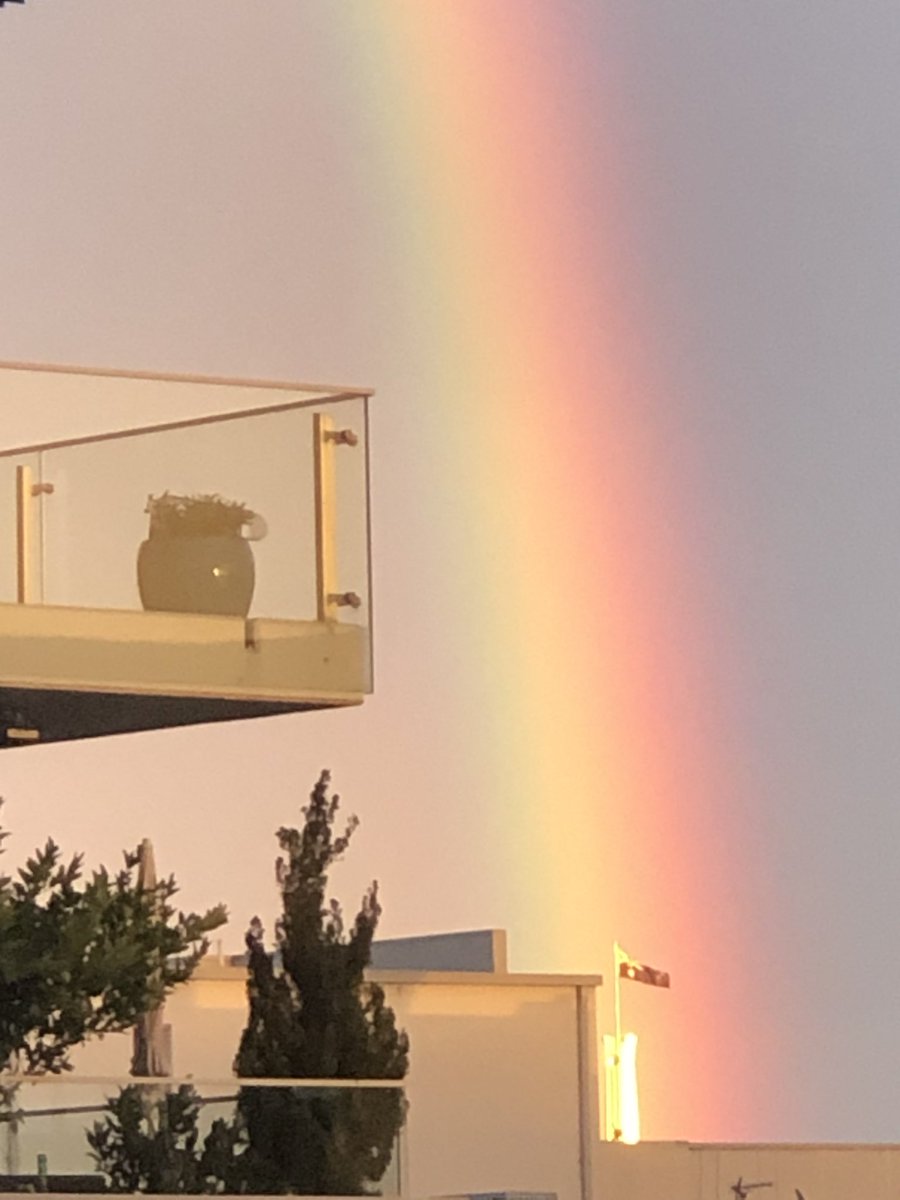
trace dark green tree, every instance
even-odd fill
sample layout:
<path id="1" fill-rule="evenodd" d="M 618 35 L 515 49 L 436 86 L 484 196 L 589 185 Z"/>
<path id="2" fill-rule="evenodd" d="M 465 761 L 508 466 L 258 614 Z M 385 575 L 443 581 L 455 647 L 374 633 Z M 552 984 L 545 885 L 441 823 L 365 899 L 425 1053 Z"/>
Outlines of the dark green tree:
<path id="1" fill-rule="evenodd" d="M 106 1114 L 86 1135 L 96 1167 L 108 1178 L 109 1191 L 121 1193 L 204 1194 L 244 1192 L 241 1158 L 246 1142 L 237 1119 L 216 1118 L 201 1144 L 200 1114 L 205 1102 L 190 1083 L 160 1095 L 160 1086 L 143 1084 L 126 1086 L 106 1102 Z M 217 1098 L 234 1101 L 234 1096 Z"/>
<path id="2" fill-rule="evenodd" d="M 282 853 L 276 864 L 284 911 L 276 927 L 276 955 L 268 953 L 259 921 L 254 919 L 247 936 L 249 1017 L 234 1064 L 241 1077 L 400 1080 L 408 1070 L 408 1044 L 380 987 L 363 978 L 380 912 L 375 883 L 367 890 L 351 931 L 345 932 L 340 905 L 325 897 L 330 867 L 345 853 L 358 822 L 352 817 L 341 835 L 334 835 L 340 797 L 328 795 L 329 773 L 323 772 L 312 794 L 302 830 L 283 828 L 277 833 Z M 405 1102 L 400 1089 L 330 1089 L 248 1086 L 240 1088 L 233 1121 L 216 1120 L 201 1146 L 197 1127 L 202 1099 L 188 1086 L 149 1107 L 132 1086 L 108 1103 L 108 1115 L 87 1135 L 98 1167 L 107 1174 L 115 1191 L 361 1195 L 384 1176 L 405 1116 Z"/>
<path id="3" fill-rule="evenodd" d="M 110 1191 L 121 1193 L 194 1194 L 217 1191 L 219 1178 L 224 1170 L 229 1170 L 233 1148 L 230 1126 L 218 1120 L 201 1151 L 198 1144 L 200 1102 L 194 1087 L 182 1085 L 177 1089 L 148 1101 L 140 1086 L 129 1086 L 107 1101 L 107 1115 L 103 1122 L 96 1122 L 87 1136 L 96 1164 L 108 1177 Z M 222 1136 L 225 1140 L 225 1154 L 220 1163 L 216 1153 Z"/>
<path id="4" fill-rule="evenodd" d="M 103 867 L 84 879 L 80 854 L 63 863 L 58 846 L 50 839 L 13 878 L 0 876 L 0 1069 L 35 1074 L 56 1073 L 70 1068 L 69 1051 L 92 1035 L 126 1030 L 155 1005 L 176 985 L 188 979 L 207 947 L 206 935 L 227 919 L 221 905 L 202 915 L 176 912 L 170 902 L 177 889 L 172 877 L 147 890 L 137 884 L 137 854 L 126 856 L 124 869 L 112 877 Z"/>
<path id="5" fill-rule="evenodd" d="M 350 930 L 346 932 L 339 903 L 325 898 L 330 867 L 342 857 L 359 822 L 352 816 L 341 834 L 334 832 L 340 803 L 338 795 L 329 796 L 330 773 L 323 771 L 304 810 L 303 829 L 281 828 L 277 836 L 282 853 L 275 867 L 284 909 L 276 927 L 276 954 L 267 953 L 259 920 L 254 920 L 247 936 L 249 1017 L 234 1064 L 239 1077 L 402 1080 L 408 1070 L 408 1044 L 380 987 L 363 979 L 380 913 L 375 882 L 367 891 Z M 300 1089 L 243 1087 L 238 1096 L 238 1124 L 245 1147 L 236 1163 L 243 1190 L 261 1193 L 361 1194 L 382 1178 L 391 1158 L 395 1139 L 405 1117 L 405 1103 L 400 1089 Z"/>

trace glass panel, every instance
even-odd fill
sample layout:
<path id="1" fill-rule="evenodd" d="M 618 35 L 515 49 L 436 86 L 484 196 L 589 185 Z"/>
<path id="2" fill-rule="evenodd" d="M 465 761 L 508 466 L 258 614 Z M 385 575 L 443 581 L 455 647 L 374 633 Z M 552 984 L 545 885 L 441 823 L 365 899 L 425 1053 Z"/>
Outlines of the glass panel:
<path id="1" fill-rule="evenodd" d="M 310 425 L 311 417 L 303 410 L 93 442 L 46 452 L 46 475 L 55 485 L 46 505 L 46 603 L 92 608 L 141 608 L 136 556 L 149 531 L 148 499 L 168 493 L 175 496 L 219 495 L 226 501 L 244 504 L 264 517 L 270 528 L 266 539 L 251 546 L 258 576 L 252 605 L 253 615 L 314 619 L 314 552 L 310 552 L 314 513 L 301 502 L 300 474 L 311 471 L 309 450 L 300 442 L 298 424 Z"/>
<path id="2" fill-rule="evenodd" d="M 364 405 L 358 399 L 336 403 L 327 410 L 336 431 L 348 431 L 358 439 L 357 446 L 335 443 L 333 455 L 335 490 L 335 556 L 337 576 L 337 590 L 341 593 L 354 593 L 361 601 L 359 609 L 348 605 L 341 607 L 339 615 L 341 622 L 368 626 L 370 606 L 369 594 L 367 504 L 368 490 L 367 463 L 368 455 L 366 413 Z M 366 513 L 365 525 L 359 518 Z"/>
<path id="3" fill-rule="evenodd" d="M 17 564 L 27 541 L 26 602 L 29 640 L 15 642 L 32 656 L 17 670 L 57 688 L 128 692 L 136 688 L 157 694 L 244 697 L 290 702 L 310 696 L 359 695 L 371 690 L 370 589 L 366 396 L 328 398 L 288 402 L 275 407 L 42 446 L 0 455 L 0 524 L 9 552 L 0 556 L 0 604 L 18 601 Z M 26 539 L 17 536 L 17 469 L 25 464 L 34 472 Z M 158 615 L 175 613 L 250 618 L 254 624 L 165 622 Z M 55 638 L 53 656 L 38 666 L 32 650 L 44 651 Z M 329 551 L 320 557 L 317 536 L 324 529 Z"/>
<path id="4" fill-rule="evenodd" d="M 110 1152 L 98 1163 L 87 1135 L 112 1124 L 120 1130 L 131 1112 L 135 1121 L 134 1131 L 156 1139 L 157 1149 L 168 1135 L 183 1152 L 185 1135 L 196 1129 L 196 1153 L 163 1156 L 156 1161 L 173 1175 L 159 1191 L 192 1191 L 186 1184 L 188 1172 L 200 1170 L 199 1159 L 216 1124 L 218 1178 L 231 1174 L 218 1191 L 302 1191 L 303 1187 L 261 1187 L 260 1166 L 234 1165 L 249 1145 L 262 1149 L 261 1139 L 277 1128 L 279 1146 L 310 1147 L 313 1156 L 319 1132 L 344 1126 L 356 1161 L 381 1157 L 382 1162 L 371 1172 L 381 1178 L 356 1181 L 368 1195 L 400 1195 L 400 1154 L 398 1137 L 382 1145 L 380 1130 L 392 1127 L 392 1114 L 404 1105 L 403 1090 L 382 1088 L 239 1085 L 234 1078 L 215 1083 L 184 1084 L 95 1081 L 58 1078 L 24 1082 L 13 1093 L 11 1105 L 0 1116 L 0 1188 L 4 1191 L 103 1191 L 108 1187 L 111 1171 L 134 1162 Z M 297 1154 L 290 1157 L 301 1172 L 309 1160 Z M 136 1190 L 115 1180 L 113 1190 Z M 115 1117 L 107 1105 L 111 1101 L 118 1108 Z M 244 1120 L 234 1121 L 240 1106 Z M 343 1192 L 354 1194 L 349 1182 Z M 145 1163 L 156 1157 L 148 1152 Z"/>
<path id="5" fill-rule="evenodd" d="M 18 596 L 18 547 L 17 474 L 19 466 L 30 469 L 34 483 L 40 482 L 40 457 L 38 453 L 27 453 L 0 458 L 0 536 L 2 540 L 0 551 L 0 603 L 16 603 Z M 39 526 L 40 498 L 36 497 L 33 502 L 31 530 L 35 555 L 34 569 L 39 575 L 40 555 L 40 530 Z"/>
<path id="6" fill-rule="evenodd" d="M 6 413 L 28 413 L 29 443 L 90 438 L 123 428 L 183 421 L 196 418 L 213 417 L 226 412 L 250 411 L 271 405 L 293 402 L 326 401 L 335 394 L 335 389 L 298 384 L 271 384 L 262 382 L 142 376 L 113 372 L 102 374 L 35 367 L 18 368 L 0 364 L 0 407 Z M 14 420 L 6 426 L 21 427 L 23 422 Z M 141 414 L 135 421 L 122 414 Z M 351 389 L 340 388 L 341 395 Z"/>
<path id="7" fill-rule="evenodd" d="M 352 428 L 359 438 L 356 446 L 334 445 L 336 556 L 341 590 L 358 594 L 362 602 L 360 609 L 342 608 L 340 621 L 368 626 L 368 573 L 365 399 L 357 399 L 67 445 L 44 451 L 44 477 L 54 486 L 52 495 L 41 496 L 45 534 L 44 603 L 87 608 L 141 609 L 137 557 L 148 534 L 148 498 L 165 495 L 188 498 L 213 495 L 246 506 L 263 519 L 240 528 L 244 560 L 252 556 L 254 579 L 250 617 L 315 620 L 317 613 L 315 519 L 314 412 L 329 411 L 336 426 Z M 188 555 L 199 572 L 233 580 L 245 571 L 244 562 L 221 561 L 181 537 L 181 559 Z M 179 611 L 227 611 L 205 606 L 200 592 L 191 606 L 179 599 L 177 586 L 173 606 Z M 173 558 L 162 569 L 170 573 L 178 569 Z M 4 460 L 4 469 L 15 473 L 11 460 Z"/>

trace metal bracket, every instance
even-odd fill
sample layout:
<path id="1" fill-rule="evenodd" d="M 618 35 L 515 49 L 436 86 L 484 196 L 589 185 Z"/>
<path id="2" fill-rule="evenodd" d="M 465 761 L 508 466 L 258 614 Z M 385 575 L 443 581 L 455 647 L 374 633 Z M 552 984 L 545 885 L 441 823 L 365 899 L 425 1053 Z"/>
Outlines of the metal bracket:
<path id="1" fill-rule="evenodd" d="M 349 591 L 342 593 L 328 593 L 327 599 L 328 603 L 340 607 L 352 607 L 354 610 L 360 608 L 362 603 L 361 598 L 355 592 Z"/>
<path id="2" fill-rule="evenodd" d="M 40 731 L 32 728 L 12 727 L 8 727 L 5 731 L 7 743 L 10 744 L 39 741 L 41 737 Z"/>
<path id="3" fill-rule="evenodd" d="M 0 710 L 0 745 L 6 746 L 33 743 L 41 740 L 41 731 L 30 715 L 21 710 L 3 706 Z"/>
<path id="4" fill-rule="evenodd" d="M 313 434 L 314 454 L 316 559 L 317 621 L 336 620 L 338 609 L 342 607 L 360 608 L 362 601 L 354 591 L 341 592 L 337 590 L 339 586 L 336 546 L 337 509 L 334 449 L 336 445 L 357 446 L 359 439 L 352 429 L 333 429 L 329 414 L 315 413 Z"/>
<path id="5" fill-rule="evenodd" d="M 333 430 L 329 429 L 324 431 L 323 436 L 324 440 L 353 447 L 357 446 L 359 441 L 358 435 L 352 429 Z"/>
<path id="6" fill-rule="evenodd" d="M 41 506 L 33 503 L 36 497 L 54 494 L 54 484 L 47 482 L 34 482 L 31 465 L 21 464 L 16 467 L 16 531 L 17 553 L 17 602 L 21 604 L 38 603 L 42 602 L 43 586 L 41 568 Z"/>

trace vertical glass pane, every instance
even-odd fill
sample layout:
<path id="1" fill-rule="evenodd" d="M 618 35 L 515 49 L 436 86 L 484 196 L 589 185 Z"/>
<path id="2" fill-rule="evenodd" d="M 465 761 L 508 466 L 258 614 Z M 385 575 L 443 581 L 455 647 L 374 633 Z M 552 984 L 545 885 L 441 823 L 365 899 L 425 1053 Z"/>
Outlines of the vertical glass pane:
<path id="1" fill-rule="evenodd" d="M 143 684 L 164 693 L 181 689 L 255 691 L 256 696 L 290 700 L 300 694 L 355 694 L 371 691 L 370 586 L 366 397 L 323 399 L 282 408 L 184 422 L 157 429 L 118 433 L 41 448 L 37 454 L 0 456 L 0 536 L 7 537 L 7 555 L 0 555 L 0 602 L 17 600 L 16 471 L 27 458 L 37 483 L 30 501 L 31 560 L 29 604 L 82 610 L 61 628 L 74 649 L 65 679 L 76 688 L 85 680 L 76 642 L 93 639 L 106 645 L 105 678 L 112 691 L 128 682 L 117 645 L 146 646 L 176 647 L 155 614 L 176 613 L 245 617 L 255 622 L 252 628 L 182 626 L 192 652 L 163 659 L 155 652 L 138 666 Z M 316 527 L 320 514 L 329 533 L 331 551 L 320 581 Z M 154 615 L 154 621 L 124 617 L 114 626 L 97 621 L 103 611 Z M 327 418 L 328 432 L 320 447 L 321 417 Z"/>
<path id="2" fill-rule="evenodd" d="M 361 599 L 360 607 L 345 606 L 340 609 L 340 621 L 365 626 L 369 624 L 368 533 L 367 508 L 368 487 L 367 472 L 367 430 L 365 404 L 361 398 L 336 403 L 325 410 L 331 418 L 337 431 L 347 430 L 358 439 L 357 445 L 335 444 L 333 454 L 336 510 L 335 515 L 336 558 L 339 592 L 353 593 Z"/>
<path id="3" fill-rule="evenodd" d="M 353 428 L 360 440 L 356 446 L 335 446 L 337 560 L 341 590 L 355 592 L 363 602 L 359 609 L 343 608 L 339 620 L 368 625 L 368 590 L 365 413 L 362 399 L 318 408 L 299 408 L 65 446 L 45 452 L 44 473 L 55 489 L 44 506 L 46 552 L 44 598 L 46 603 L 91 608 L 141 609 L 136 557 L 148 533 L 148 499 L 168 493 L 182 498 L 215 495 L 246 506 L 263 519 L 242 530 L 251 539 L 265 528 L 265 535 L 248 543 L 254 563 L 255 581 L 250 617 L 311 620 L 317 619 L 313 411 L 333 411 L 334 423 Z"/>
<path id="4" fill-rule="evenodd" d="M 142 1167 L 171 1172 L 170 1186 L 153 1190 L 188 1191 L 207 1138 L 218 1120 L 222 1147 L 232 1139 L 239 1154 L 254 1135 L 265 1139 L 267 1122 L 283 1139 L 293 1134 L 298 1145 L 315 1145 L 318 1132 L 327 1138 L 329 1128 L 345 1129 L 356 1165 L 380 1177 L 360 1180 L 365 1195 L 400 1195 L 400 1157 L 397 1138 L 390 1139 L 391 1114 L 403 1104 L 403 1092 L 395 1089 L 346 1089 L 325 1087 L 244 1085 L 232 1078 L 217 1083 L 183 1084 L 136 1082 L 124 1077 L 120 1083 L 70 1079 L 21 1084 L 11 1102 L 18 1119 L 0 1122 L 0 1171 L 6 1191 L 40 1191 L 99 1192 L 106 1190 L 113 1172 L 137 1168 L 137 1159 L 123 1150 L 115 1138 L 98 1164 L 87 1135 L 105 1127 L 122 1128 L 122 1120 L 135 1120 L 127 1144 L 140 1147 L 141 1139 L 167 1127 L 197 1130 L 196 1155 L 180 1150 L 169 1159 L 145 1152 Z M 219 1194 L 258 1190 L 252 1176 L 244 1183 L 239 1165 L 231 1179 L 220 1179 Z M 226 1155 L 216 1157 L 218 1172 L 224 1175 L 237 1160 Z M 303 1156 L 295 1156 L 292 1164 L 303 1173 Z M 243 1116 L 235 1125 L 239 1105 Z M 172 1143 L 185 1141 L 176 1134 Z"/>
<path id="5" fill-rule="evenodd" d="M 166 493 L 185 498 L 216 495 L 229 502 L 243 504 L 262 516 L 269 528 L 265 539 L 251 544 L 257 580 L 250 614 L 311 619 L 315 616 L 313 569 L 308 548 L 313 515 L 301 504 L 303 474 L 311 471 L 308 449 L 297 442 L 298 424 L 312 422 L 303 410 L 191 426 L 64 447 L 46 454 L 45 473 L 55 486 L 45 514 L 45 601 L 49 603 L 91 608 L 141 608 L 137 569 L 137 555 L 149 532 L 148 500 Z"/>
<path id="6" fill-rule="evenodd" d="M 17 602 L 18 582 L 18 525 L 17 502 L 17 468 L 22 467 L 30 468 L 34 483 L 40 482 L 40 456 L 36 452 L 0 458 L 0 603 L 13 603 Z M 32 497 L 30 528 L 35 559 L 32 574 L 39 584 L 40 566 L 40 513 L 41 497 Z"/>

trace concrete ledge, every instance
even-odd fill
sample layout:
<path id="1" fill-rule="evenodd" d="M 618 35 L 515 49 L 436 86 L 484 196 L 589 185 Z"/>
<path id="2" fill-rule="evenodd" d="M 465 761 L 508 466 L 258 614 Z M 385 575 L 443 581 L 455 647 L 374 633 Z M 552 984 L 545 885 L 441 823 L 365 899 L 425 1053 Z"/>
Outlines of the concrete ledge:
<path id="1" fill-rule="evenodd" d="M 371 968 L 366 973 L 366 977 L 373 982 L 384 985 L 427 984 L 503 987 L 600 987 L 603 983 L 602 975 L 510 973 L 504 974 L 465 970 L 454 971 L 406 970 L 394 970 Z M 243 956 L 235 956 L 221 959 L 209 956 L 199 964 L 191 978 L 200 981 L 229 981 L 242 984 L 246 981 L 247 969 Z"/>

